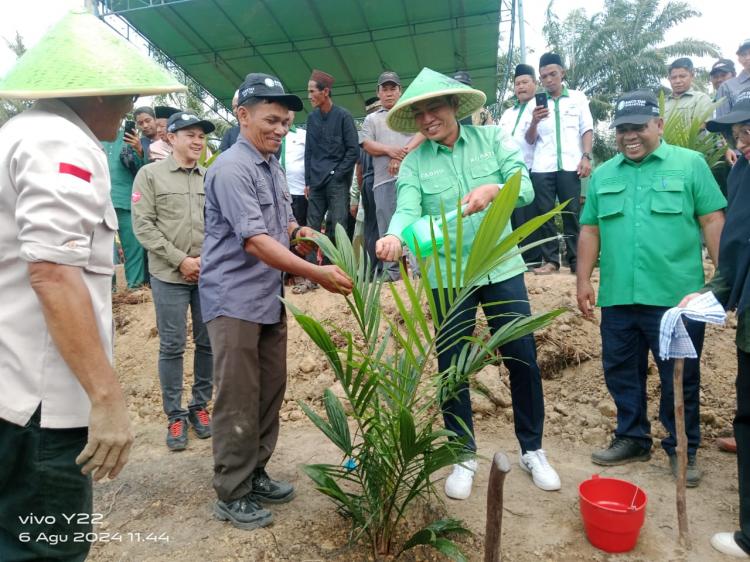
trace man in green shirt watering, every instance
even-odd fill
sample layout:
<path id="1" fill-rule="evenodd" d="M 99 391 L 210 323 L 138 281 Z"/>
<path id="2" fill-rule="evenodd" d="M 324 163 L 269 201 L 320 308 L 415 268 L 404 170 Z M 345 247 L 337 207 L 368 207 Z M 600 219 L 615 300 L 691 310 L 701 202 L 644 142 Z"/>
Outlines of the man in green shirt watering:
<path id="1" fill-rule="evenodd" d="M 602 358 L 605 382 L 617 408 L 617 427 L 610 447 L 592 454 L 593 463 L 608 466 L 649 460 L 652 441 L 647 409 L 648 350 L 653 353 L 659 372 L 661 384 L 660 420 L 670 434 L 661 443 L 670 458 L 671 470 L 676 473 L 676 444 L 672 381 L 673 361 L 659 360 L 659 325 L 666 309 L 676 306 L 686 292 L 699 290 L 704 284 L 701 229 L 712 260 L 716 263 L 726 203 L 701 153 L 669 145 L 661 139 L 664 123 L 659 114 L 658 102 L 652 92 L 636 91 L 624 95 L 617 101 L 613 125 L 620 153 L 599 167 L 592 177 L 581 219 L 582 227 L 578 247 L 577 296 L 579 308 L 585 317 L 592 319 L 595 296 L 589 277 L 599 257 L 601 277 L 597 304 L 601 307 Z M 687 486 L 697 486 L 702 476 L 696 462 L 696 451 L 700 441 L 699 404 L 699 359 L 686 359 L 684 373 L 685 421 L 688 441 Z M 700 358 L 705 324 L 688 320 L 687 329 Z"/>
<path id="2" fill-rule="evenodd" d="M 412 133 L 421 132 L 428 140 L 408 154 L 402 162 L 397 183 L 397 207 L 386 236 L 377 241 L 376 253 L 383 261 L 395 261 L 402 255 L 402 230 L 423 215 L 439 215 L 442 208 L 454 209 L 459 198 L 466 207 L 464 211 L 462 261 L 466 260 L 476 232 L 487 208 L 507 180 L 519 170 L 523 176 L 517 205 L 527 205 L 533 198 L 533 189 L 520 152 L 515 142 L 498 128 L 460 125 L 458 121 L 484 105 L 485 94 L 425 67 L 419 74 L 389 113 L 387 123 L 392 130 Z M 549 464 L 541 447 L 544 416 L 544 400 L 534 338 L 530 335 L 499 348 L 510 374 L 515 431 L 521 447 L 520 466 L 531 474 L 535 485 L 544 490 L 559 490 L 561 485 L 558 474 Z M 519 254 L 493 269 L 483 285 L 464 302 L 454 320 L 461 329 L 447 330 L 455 339 L 453 343 L 445 346 L 438 356 L 439 371 L 445 371 L 464 346 L 461 338 L 473 334 L 476 309 L 481 304 L 493 333 L 517 315 L 530 315 L 530 310 L 523 275 L 526 267 Z M 464 386 L 455 397 L 442 405 L 446 427 L 460 436 L 466 436 L 465 426 L 470 432 L 467 446 L 475 450 L 471 404 L 468 386 Z M 466 499 L 470 494 L 477 461 L 473 460 L 455 466 L 445 485 L 446 495 L 455 499 Z M 454 247 L 451 257 L 453 272 L 459 267 Z M 432 286 L 438 287 L 434 270 L 429 273 Z M 455 237 L 455 223 L 450 223 L 449 237 Z M 507 225 L 503 237 L 511 232 L 511 226 Z"/>

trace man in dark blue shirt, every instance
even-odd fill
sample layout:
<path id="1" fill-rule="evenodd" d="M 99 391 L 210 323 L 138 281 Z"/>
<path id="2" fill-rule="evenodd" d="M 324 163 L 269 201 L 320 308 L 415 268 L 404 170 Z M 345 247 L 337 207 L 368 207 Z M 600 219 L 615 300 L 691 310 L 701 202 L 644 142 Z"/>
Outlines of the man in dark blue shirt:
<path id="1" fill-rule="evenodd" d="M 334 82 L 333 77 L 319 70 L 314 70 L 308 83 L 308 97 L 314 109 L 307 117 L 307 139 L 305 149 L 305 172 L 306 192 L 309 202 L 307 223 L 313 228 L 319 231 L 327 211 L 328 213 L 326 233 L 333 241 L 336 224 L 341 224 L 346 228 L 349 215 L 349 194 L 354 166 L 359 156 L 359 144 L 357 131 L 352 116 L 346 109 L 334 105 L 331 98 L 331 89 Z"/>

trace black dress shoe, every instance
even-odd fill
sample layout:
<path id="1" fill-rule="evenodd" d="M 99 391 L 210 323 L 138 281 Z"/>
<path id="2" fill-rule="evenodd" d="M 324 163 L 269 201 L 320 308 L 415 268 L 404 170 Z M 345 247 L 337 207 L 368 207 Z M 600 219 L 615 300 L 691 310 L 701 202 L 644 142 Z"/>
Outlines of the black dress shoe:
<path id="1" fill-rule="evenodd" d="M 612 441 L 608 448 L 592 453 L 591 458 L 593 463 L 604 466 L 612 466 L 625 464 L 637 461 L 647 461 L 651 458 L 650 449 L 645 448 L 633 439 L 622 437 L 615 437 Z"/>

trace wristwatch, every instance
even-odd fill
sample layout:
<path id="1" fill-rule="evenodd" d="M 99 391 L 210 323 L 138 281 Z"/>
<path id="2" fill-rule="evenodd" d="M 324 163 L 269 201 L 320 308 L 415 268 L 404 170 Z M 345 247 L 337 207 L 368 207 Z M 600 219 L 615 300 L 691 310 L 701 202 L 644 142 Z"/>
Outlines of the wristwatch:
<path id="1" fill-rule="evenodd" d="M 582 158 L 585 158 L 590 161 L 592 160 L 592 155 L 588 152 L 583 152 L 582 154 Z"/>

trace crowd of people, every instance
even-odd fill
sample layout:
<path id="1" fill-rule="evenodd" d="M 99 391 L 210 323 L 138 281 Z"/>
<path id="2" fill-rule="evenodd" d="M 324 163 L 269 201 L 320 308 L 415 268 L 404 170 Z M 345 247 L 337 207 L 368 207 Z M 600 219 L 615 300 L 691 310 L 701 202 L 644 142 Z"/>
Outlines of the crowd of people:
<path id="1" fill-rule="evenodd" d="M 400 76 L 390 68 L 380 74 L 360 130 L 350 112 L 334 102 L 334 76 L 316 68 L 309 77 L 307 95 L 312 107 L 304 127 L 293 125 L 303 100 L 286 91 L 279 77 L 252 71 L 238 86 L 231 104 L 238 123 L 223 136 L 218 155 L 207 168 L 207 138 L 216 125 L 185 109 L 133 105 L 139 96 L 183 90 L 167 73 L 133 50 L 91 14 L 70 13 L 0 82 L 0 95 L 38 100 L 0 130 L 0 287 L 12 297 L 0 311 L 0 361 L 5 387 L 0 399 L 0 443 L 17 454 L 0 468 L 0 553 L 3 559 L 86 558 L 90 543 L 33 541 L 40 531 L 63 536 L 90 529 L 90 519 L 67 520 L 62 514 L 92 512 L 91 480 L 117 476 L 127 462 L 133 441 L 124 395 L 112 365 L 112 288 L 114 240 L 118 235 L 128 288 L 151 287 L 159 338 L 158 374 L 167 424 L 166 445 L 171 452 L 186 449 L 190 427 L 198 438 L 212 438 L 216 517 L 242 529 L 256 529 L 274 521 L 269 506 L 294 499 L 294 486 L 267 473 L 280 432 L 279 413 L 286 390 L 287 319 L 282 297 L 287 278 L 300 295 L 316 288 L 348 295 L 353 280 L 319 253 L 314 240 L 343 231 L 358 240 L 380 276 L 396 282 L 415 260 L 404 248 L 403 230 L 421 217 L 463 204 L 463 248 L 440 248 L 436 268 L 460 268 L 467 258 L 479 223 L 509 178 L 520 173 L 520 190 L 512 220 L 503 233 L 565 202 L 560 245 L 552 221 L 529 237 L 526 250 L 497 266 L 451 318 L 438 355 L 438 370 L 448 370 L 475 329 L 477 308 L 481 306 L 493 333 L 515 318 L 531 314 L 524 275 L 557 275 L 564 264 L 577 278 L 577 304 L 586 319 L 600 306 L 604 380 L 617 408 L 617 424 L 610 446 L 591 454 L 592 463 L 607 466 L 650 460 L 653 441 L 647 413 L 646 382 L 649 350 L 655 356 L 661 383 L 659 417 L 668 434 L 661 443 L 677 476 L 671 360 L 659 359 L 659 324 L 665 311 L 710 290 L 727 309 L 737 310 L 738 407 L 734 425 L 738 458 L 740 531 L 712 536 L 713 547 L 731 556 L 750 558 L 750 341 L 746 324 L 750 295 L 750 219 L 744 189 L 750 189 L 750 39 L 742 42 L 736 54 L 743 69 L 738 75 L 731 60 L 719 59 L 710 71 L 714 100 L 694 87 L 695 69 L 689 58 L 675 59 L 666 70 L 671 87 L 663 116 L 653 91 L 623 92 L 616 102 L 612 122 L 619 154 L 595 167 L 592 154 L 594 125 L 586 95 L 565 85 L 565 64 L 559 53 L 544 53 L 537 67 L 522 63 L 515 68 L 513 102 L 496 124 L 466 70 L 448 76 L 425 67 L 404 90 Z M 520 466 L 541 491 L 558 491 L 563 483 L 543 450 L 544 396 L 533 334 L 501 346 L 499 355 L 508 368 Z M 687 486 L 700 484 L 700 353 L 704 342 L 703 324 L 689 320 L 686 327 L 699 356 L 684 363 L 685 424 L 688 442 Z M 705 120 L 705 129 L 723 134 L 727 175 L 714 175 L 701 154 L 663 141 L 664 121 L 672 114 Z M 469 385 L 465 384 L 441 407 L 449 434 L 476 452 Z M 458 501 L 470 497 L 478 460 L 457 463 L 445 481 L 445 495 Z M 186 406 L 182 397 L 189 312 L 194 345 L 192 389 Z M 108 65 L 115 58 L 150 69 L 136 74 Z M 718 270 L 707 284 L 704 279 L 703 246 Z M 62 37 L 79 48 L 47 58 Z M 436 298 L 447 292 L 434 268 L 429 273 Z M 598 297 L 590 280 L 595 266 L 601 271 Z M 41 510 L 46 517 L 28 519 L 21 515 Z M 590 177 L 584 200 L 580 180 Z"/>

